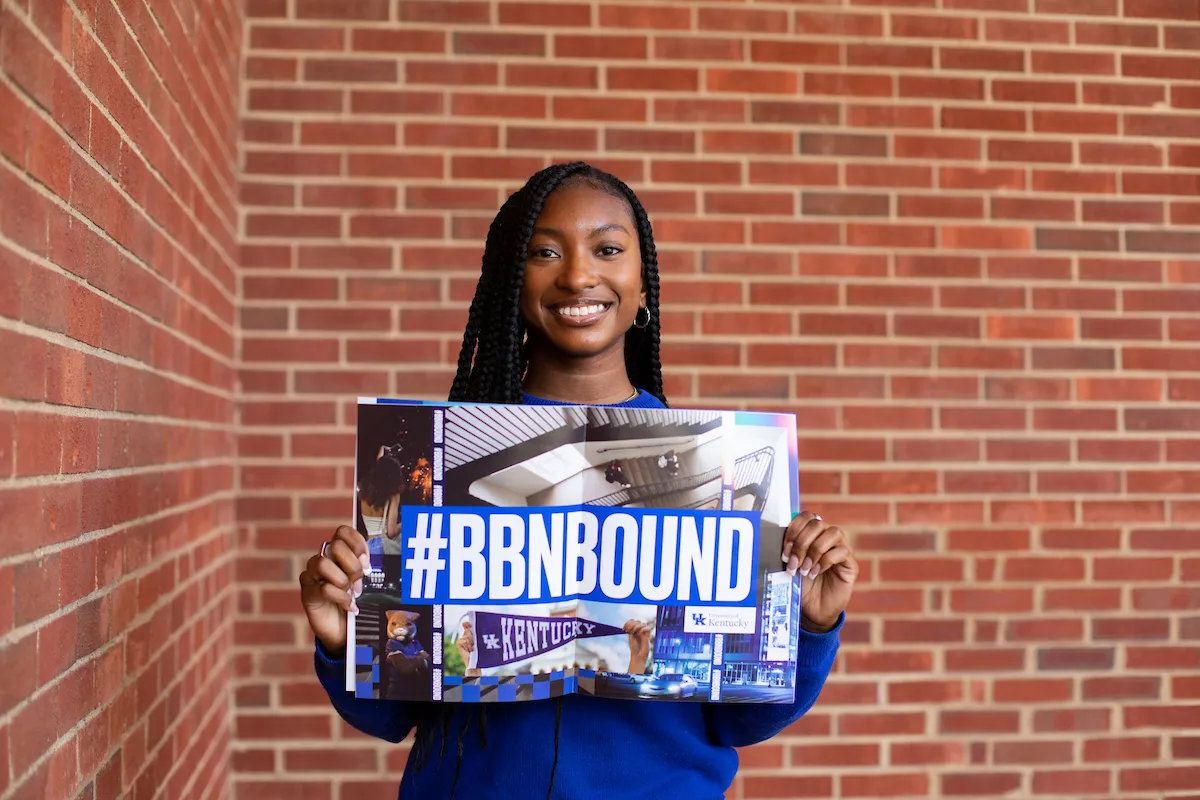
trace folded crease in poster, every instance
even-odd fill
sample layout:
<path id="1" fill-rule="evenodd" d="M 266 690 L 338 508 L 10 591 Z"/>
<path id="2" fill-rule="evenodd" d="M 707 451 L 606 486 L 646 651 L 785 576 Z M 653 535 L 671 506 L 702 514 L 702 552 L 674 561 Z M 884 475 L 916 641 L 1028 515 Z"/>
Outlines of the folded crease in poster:
<path id="1" fill-rule="evenodd" d="M 709 702 L 784 703 L 793 701 L 802 581 L 784 572 L 780 557 L 785 528 L 799 508 L 795 418 L 786 414 L 607 407 L 480 405 L 359 398 L 354 507 L 355 525 L 366 540 L 371 566 L 350 622 L 346 688 L 361 697 L 454 702 L 506 702 L 543 699 L 573 693 L 619 698 Z"/>

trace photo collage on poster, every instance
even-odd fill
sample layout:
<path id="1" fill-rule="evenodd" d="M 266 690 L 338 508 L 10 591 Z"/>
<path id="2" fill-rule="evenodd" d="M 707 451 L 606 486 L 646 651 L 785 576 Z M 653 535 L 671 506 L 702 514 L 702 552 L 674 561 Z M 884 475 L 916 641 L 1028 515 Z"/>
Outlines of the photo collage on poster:
<path id="1" fill-rule="evenodd" d="M 372 566 L 357 602 L 360 612 L 349 617 L 352 640 L 346 688 L 362 697 L 453 702 L 498 702 L 540 699 L 574 693 L 623 698 L 727 702 L 776 703 L 793 702 L 801 581 L 785 572 L 780 556 L 783 532 L 799 507 L 795 421 L 791 415 L 743 412 L 564 406 L 531 406 L 430 403 L 361 398 L 359 406 L 354 523 L 366 540 Z M 435 508 L 526 511 L 583 507 L 597 514 L 651 514 L 650 508 L 710 515 L 737 514 L 757 520 L 756 560 L 752 566 L 754 601 L 746 598 L 741 608 L 616 601 L 596 597 L 517 600 L 503 605 L 404 602 L 402 546 L 414 534 L 402 524 L 406 515 Z"/>

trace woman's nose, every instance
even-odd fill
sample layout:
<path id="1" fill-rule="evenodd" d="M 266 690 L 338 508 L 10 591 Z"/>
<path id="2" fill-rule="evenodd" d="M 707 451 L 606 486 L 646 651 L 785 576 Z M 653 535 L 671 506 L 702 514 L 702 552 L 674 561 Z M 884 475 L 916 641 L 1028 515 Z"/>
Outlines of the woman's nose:
<path id="1" fill-rule="evenodd" d="M 567 252 L 561 260 L 559 272 L 556 281 L 560 289 L 574 293 L 581 293 L 596 286 L 599 280 L 591 258 L 586 254 Z"/>

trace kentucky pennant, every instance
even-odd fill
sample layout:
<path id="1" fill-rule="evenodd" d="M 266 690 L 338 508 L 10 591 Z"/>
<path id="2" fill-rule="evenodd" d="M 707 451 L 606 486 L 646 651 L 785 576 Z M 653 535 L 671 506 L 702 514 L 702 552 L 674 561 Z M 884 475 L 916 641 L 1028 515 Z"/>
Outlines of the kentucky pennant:
<path id="1" fill-rule="evenodd" d="M 468 613 L 468 619 L 474 632 L 476 645 L 471 655 L 469 668 L 491 668 L 531 658 L 580 638 L 591 638 L 625 633 L 622 628 L 573 617 L 540 617 L 478 611 Z"/>

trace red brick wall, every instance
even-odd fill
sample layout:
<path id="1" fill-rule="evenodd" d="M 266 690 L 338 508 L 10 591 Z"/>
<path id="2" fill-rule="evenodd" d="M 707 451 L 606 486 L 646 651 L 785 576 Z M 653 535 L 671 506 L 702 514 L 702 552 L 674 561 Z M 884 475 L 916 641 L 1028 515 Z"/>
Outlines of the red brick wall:
<path id="1" fill-rule="evenodd" d="M 311 640 L 297 612 L 295 576 L 304 560 L 349 511 L 355 394 L 445 396 L 487 225 L 506 193 L 547 162 L 582 156 L 618 173 L 643 193 L 663 252 L 666 368 L 675 405 L 777 407 L 799 414 L 806 503 L 852 529 L 865 567 L 835 676 L 817 708 L 788 734 L 746 753 L 734 798 L 1043 795 L 1152 798 L 1200 786 L 1200 90 L 1200 8 L 1194 0 L 854 0 L 842 2 L 449 2 L 369 0 L 251 0 L 248 11 L 241 150 L 243 215 L 239 521 L 247 548 L 239 563 L 235 770 L 239 797 L 392 798 L 406 752 L 358 737 L 337 721 L 311 675 Z"/>
<path id="2" fill-rule="evenodd" d="M 0 796 L 13 799 L 227 797 L 234 558 L 234 424 L 237 234 L 236 163 L 238 57 L 243 29 L 240 5 L 232 0 L 204 4 L 203 15 L 186 3 L 134 0 L 69 3 L 62 0 L 5 0 L 0 7 L 0 778 Z"/>

